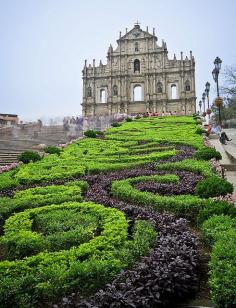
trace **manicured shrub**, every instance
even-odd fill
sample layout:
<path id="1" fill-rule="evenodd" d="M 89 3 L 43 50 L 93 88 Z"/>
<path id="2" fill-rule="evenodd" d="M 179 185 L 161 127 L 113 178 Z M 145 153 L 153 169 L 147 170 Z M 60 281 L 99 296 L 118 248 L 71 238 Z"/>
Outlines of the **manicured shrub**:
<path id="1" fill-rule="evenodd" d="M 197 223 L 200 227 L 201 224 L 212 216 L 217 215 L 227 215 L 232 217 L 236 217 L 236 207 L 235 207 L 227 202 L 222 201 L 218 201 L 216 202 L 211 199 L 208 199 L 205 204 L 205 206 L 201 208 L 198 214 L 197 219 Z"/>
<path id="2" fill-rule="evenodd" d="M 19 212 L 27 209 L 39 207 L 51 204 L 59 204 L 70 201 L 74 201 L 81 202 L 82 200 L 81 192 L 85 192 L 87 190 L 88 186 L 87 182 L 83 181 L 72 181 L 74 182 L 69 182 L 64 185 L 51 185 L 49 186 L 32 188 L 16 192 L 13 198 L 0 198 L 0 221 L 7 218 L 14 212 Z"/>
<path id="3" fill-rule="evenodd" d="M 0 174 L 0 191 L 8 189 L 11 189 L 17 187 L 19 184 L 18 180 L 14 177 L 16 170 L 14 170 Z"/>
<path id="4" fill-rule="evenodd" d="M 205 220 L 211 216 L 215 214 L 226 214 L 232 216 L 236 215 L 236 209 L 230 204 L 226 202 L 216 202 L 211 199 L 202 199 L 196 196 L 190 195 L 181 195 L 163 196 L 149 192 L 145 191 L 140 191 L 132 186 L 135 183 L 153 179 L 160 182 L 165 183 L 170 183 L 174 180 L 168 177 L 172 175 L 167 175 L 163 176 L 149 176 L 126 179 L 127 180 L 117 180 L 112 182 L 112 194 L 119 199 L 129 202 L 136 203 L 140 205 L 151 206 L 158 211 L 164 211 L 166 210 L 172 212 L 181 217 L 184 217 L 195 223 L 201 224 Z"/>
<path id="5" fill-rule="evenodd" d="M 199 161 L 192 159 L 185 159 L 185 160 L 173 162 L 169 162 L 158 165 L 156 167 L 157 170 L 184 170 L 193 172 L 199 174 L 201 174 L 206 177 L 214 175 L 210 163 L 207 161 Z"/>
<path id="6" fill-rule="evenodd" d="M 128 222 L 124 214 L 118 210 L 87 202 L 82 203 L 67 203 L 60 205 L 54 205 L 28 210 L 14 215 L 7 220 L 4 229 L 3 245 L 12 258 L 25 256 L 25 248 L 28 253 L 37 253 L 39 246 L 43 249 L 39 254 L 27 257 L 21 260 L 7 261 L 0 262 L 0 301 L 3 306 L 26 307 L 37 306 L 38 302 L 48 301 L 75 287 L 79 287 L 80 291 L 86 293 L 102 286 L 128 265 L 134 262 L 136 257 L 147 253 L 153 244 L 157 234 L 148 222 L 137 221 L 133 230 L 132 239 L 128 239 Z M 72 240 L 79 237 L 81 243 L 81 230 L 73 232 L 77 228 L 88 227 L 88 233 L 84 236 L 89 238 L 87 242 L 83 242 L 79 245 Z M 45 245 L 40 245 L 41 241 L 47 242 L 53 233 L 51 249 L 54 249 L 53 243 L 56 241 L 59 250 L 55 252 L 45 251 Z M 78 215 L 75 213 L 80 213 L 80 219 L 85 218 L 79 224 L 75 223 L 73 216 Z M 61 248 L 68 240 L 74 246 L 62 251 Z M 11 255 L 14 244 L 19 255 Z M 86 218 L 88 214 L 92 222 L 86 225 Z M 72 230 L 72 239 L 67 237 Z M 72 213 L 67 215 L 67 211 Z"/>
<path id="7" fill-rule="evenodd" d="M 97 134 L 94 130 L 88 130 L 84 132 L 84 135 L 89 138 L 96 138 Z"/>
<path id="8" fill-rule="evenodd" d="M 210 271 L 209 286 L 210 284 L 211 294 L 212 300 L 214 304 L 214 307 L 221 308 L 231 308 L 236 306 L 236 294 L 235 290 L 236 282 L 236 232 L 235 228 L 232 228 L 227 231 L 223 232 L 220 237 L 213 246 L 210 263 L 209 262 Z"/>
<path id="9" fill-rule="evenodd" d="M 45 153 L 54 154 L 60 155 L 61 151 L 62 150 L 58 147 L 54 146 L 48 146 L 44 148 L 44 151 Z"/>
<path id="10" fill-rule="evenodd" d="M 31 162 L 35 162 L 40 160 L 41 158 L 41 157 L 38 152 L 30 151 L 27 151 L 23 152 L 17 157 L 19 161 L 21 161 L 26 164 L 30 163 Z"/>
<path id="11" fill-rule="evenodd" d="M 116 122 L 114 122 L 110 125 L 113 127 L 119 127 L 123 124 Z"/>
<path id="12" fill-rule="evenodd" d="M 91 240 L 95 235 L 99 235 L 98 224 L 99 226 L 99 218 L 93 213 L 83 213 L 83 211 L 78 211 L 76 208 L 68 210 L 65 206 L 64 208 L 56 208 L 52 211 L 47 208 L 37 211 L 30 210 L 11 217 L 6 222 L 4 229 L 4 235 L 1 240 L 2 247 L 5 253 L 5 257 L 9 260 L 20 259 L 38 254 L 40 252 L 45 251 L 50 252 L 69 249 L 73 246 L 78 246 Z M 33 233 L 31 230 L 33 224 Z"/>
<path id="13" fill-rule="evenodd" d="M 224 179 L 217 176 L 211 176 L 199 182 L 198 183 L 195 190 L 196 194 L 203 198 L 206 198 L 220 196 L 224 196 L 228 194 L 233 192 L 233 185 Z"/>
<path id="14" fill-rule="evenodd" d="M 133 119 L 131 118 L 126 118 L 126 120 L 125 118 L 126 122 L 133 122 Z"/>
<path id="15" fill-rule="evenodd" d="M 27 165 L 22 166 L 16 174 L 15 177 L 19 182 L 20 184 L 39 183 L 43 181 L 49 181 L 74 177 L 80 176 L 84 175 L 86 167 L 81 165 L 76 158 L 71 157 L 69 158 L 63 158 L 55 154 L 52 154 L 45 157 L 40 161 L 35 163 L 30 163 Z"/>
<path id="16" fill-rule="evenodd" d="M 148 192 L 136 190 L 132 185 L 132 184 L 146 180 L 152 180 L 162 183 L 169 183 L 178 181 L 176 176 L 170 175 L 144 176 L 125 180 L 113 181 L 111 190 L 113 195 L 118 198 L 125 201 L 129 202 L 133 202 L 142 205 L 148 206 L 152 206 L 156 210 L 161 212 L 166 210 L 174 213 L 179 216 L 183 216 L 187 218 L 192 221 L 196 221 L 197 216 L 200 210 L 206 202 L 195 196 L 189 195 L 165 196 L 158 195 Z"/>
<path id="17" fill-rule="evenodd" d="M 79 292 L 74 296 L 67 297 L 71 307 L 132 307 L 176 307 L 176 303 L 181 299 L 188 297 L 194 292 L 197 281 L 198 255 L 197 251 L 197 241 L 193 234 L 190 232 L 184 219 L 177 219 L 172 215 L 168 213 L 160 214 L 145 210 L 141 207 L 133 206 L 126 204 L 126 213 L 136 213 L 137 216 L 141 216 L 153 221 L 156 227 L 157 231 L 165 235 L 160 237 L 157 243 L 148 256 L 141 259 L 141 262 L 137 263 L 129 270 L 124 270 L 110 283 L 105 288 L 101 289 L 94 295 L 84 300 L 81 297 Z M 58 306 L 63 306 L 63 300 Z"/>
<path id="18" fill-rule="evenodd" d="M 236 219 L 234 214 L 234 218 L 224 215 L 214 215 L 203 223 L 201 228 L 206 242 L 213 246 L 211 255 L 211 259 L 209 264 L 210 268 L 210 277 L 209 282 L 211 289 L 211 294 L 214 305 L 214 307 L 221 308 L 221 307 L 228 308 L 235 307 L 236 303 L 236 292 L 235 294 L 236 279 Z"/>
<path id="19" fill-rule="evenodd" d="M 198 126 L 195 133 L 201 135 L 204 133 L 206 133 L 206 130 L 203 129 L 199 127 Z"/>
<path id="20" fill-rule="evenodd" d="M 205 241 L 210 245 L 212 245 L 218 240 L 222 237 L 222 235 L 229 231 L 231 229 L 235 229 L 236 227 L 236 219 L 229 216 L 223 215 L 214 215 L 204 222 L 201 228 L 202 231 L 204 236 Z"/>
<path id="21" fill-rule="evenodd" d="M 194 154 L 194 156 L 195 158 L 199 160 L 209 160 L 213 158 L 216 158 L 217 160 L 221 160 L 222 158 L 221 154 L 213 148 L 205 147 L 201 148 Z"/>
<path id="22" fill-rule="evenodd" d="M 135 155 L 140 154 L 145 154 L 155 152 L 162 152 L 170 150 L 173 150 L 174 148 L 173 146 L 159 147 L 161 146 L 157 147 L 159 146 L 153 147 L 155 146 L 148 146 L 150 147 L 130 148 L 130 155 L 137 154 Z"/>
<path id="23" fill-rule="evenodd" d="M 95 131 L 96 135 L 101 137 L 104 136 L 104 132 L 102 131 Z"/>

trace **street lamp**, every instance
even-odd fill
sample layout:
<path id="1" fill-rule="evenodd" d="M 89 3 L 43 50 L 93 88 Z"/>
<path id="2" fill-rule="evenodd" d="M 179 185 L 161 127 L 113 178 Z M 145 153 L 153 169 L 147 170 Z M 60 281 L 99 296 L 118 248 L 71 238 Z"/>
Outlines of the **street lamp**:
<path id="1" fill-rule="evenodd" d="M 205 100 L 206 94 L 207 93 L 203 92 L 202 97 L 203 107 L 205 113 Z"/>
<path id="2" fill-rule="evenodd" d="M 219 74 L 221 67 L 222 60 L 218 57 L 217 56 L 214 62 L 215 67 L 212 72 L 213 78 L 216 83 L 217 87 L 217 94 L 218 102 L 219 100 L 219 85 L 218 80 Z M 221 125 L 221 110 L 220 112 L 221 103 L 219 102 L 218 105 L 219 113 L 219 117 L 220 127 Z"/>
<path id="3" fill-rule="evenodd" d="M 205 100 L 206 94 L 207 93 L 203 92 L 202 96 L 203 108 L 204 113 L 203 111 L 204 119 L 206 114 L 205 110 L 206 112 L 205 107 Z"/>
<path id="4" fill-rule="evenodd" d="M 202 101 L 200 99 L 199 103 L 200 113 L 201 114 Z"/>
<path id="5" fill-rule="evenodd" d="M 208 107 L 207 114 L 208 112 L 208 119 L 210 122 L 210 111 L 211 113 L 209 103 L 209 98 L 210 84 L 209 82 L 206 82 L 205 87 L 205 92 L 207 97 Z"/>

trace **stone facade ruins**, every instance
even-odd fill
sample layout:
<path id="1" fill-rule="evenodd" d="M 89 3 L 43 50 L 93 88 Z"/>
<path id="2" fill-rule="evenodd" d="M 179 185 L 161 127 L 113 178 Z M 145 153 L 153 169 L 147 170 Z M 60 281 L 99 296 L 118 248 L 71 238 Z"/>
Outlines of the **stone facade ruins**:
<path id="1" fill-rule="evenodd" d="M 97 67 L 94 59 L 92 64 L 87 65 L 87 59 L 83 69 L 83 96 L 82 109 L 84 117 L 93 116 L 123 114 L 136 114 L 149 112 L 150 113 L 156 112 L 160 114 L 168 112 L 175 114 L 193 114 L 196 110 L 195 75 L 195 60 L 190 50 L 190 56 L 184 59 L 182 51 L 179 61 L 174 54 L 174 59 L 168 59 L 168 52 L 166 42 L 162 41 L 161 47 L 157 43 L 157 37 L 153 28 L 153 34 L 149 33 L 148 28 L 144 31 L 137 22 L 131 31 L 126 30 L 126 34 L 122 36 L 120 31 L 120 36 L 117 42 L 118 46 L 115 50 L 110 44 L 107 55 L 107 64 L 100 63 Z"/>

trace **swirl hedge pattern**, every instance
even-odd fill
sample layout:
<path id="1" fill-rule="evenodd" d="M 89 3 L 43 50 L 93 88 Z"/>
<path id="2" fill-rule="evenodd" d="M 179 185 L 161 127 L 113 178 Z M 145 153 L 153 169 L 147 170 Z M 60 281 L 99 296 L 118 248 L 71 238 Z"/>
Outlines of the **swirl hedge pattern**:
<path id="1" fill-rule="evenodd" d="M 212 299 L 216 307 L 233 307 L 236 303 L 235 291 L 236 279 L 235 224 L 236 208 L 231 204 L 213 198 L 233 192 L 231 184 L 219 178 L 212 168 L 209 159 L 221 157 L 215 150 L 205 147 L 194 117 L 170 117 L 143 118 L 108 129 L 104 136 L 96 139 L 86 138 L 77 141 L 65 148 L 58 154 L 51 154 L 34 163 L 30 163 L 0 175 L 0 307 L 33 307 L 54 305 L 72 307 L 167 307 L 194 296 L 198 292 L 202 258 L 199 240 L 195 233 L 201 233 L 204 240 L 200 245 L 210 245 L 212 249 L 209 266 L 209 283 Z M 227 261 L 222 264 L 222 258 Z"/>

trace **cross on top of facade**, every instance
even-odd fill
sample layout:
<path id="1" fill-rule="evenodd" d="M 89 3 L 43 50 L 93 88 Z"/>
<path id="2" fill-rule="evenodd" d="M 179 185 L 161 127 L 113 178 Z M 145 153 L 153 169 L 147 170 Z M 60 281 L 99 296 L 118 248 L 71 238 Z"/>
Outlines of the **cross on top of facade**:
<path id="1" fill-rule="evenodd" d="M 133 25 L 138 26 L 140 26 L 140 24 L 137 19 L 137 22 Z"/>

